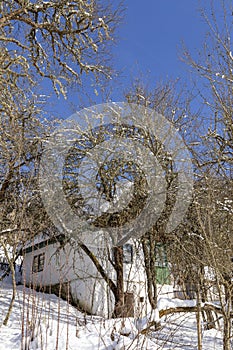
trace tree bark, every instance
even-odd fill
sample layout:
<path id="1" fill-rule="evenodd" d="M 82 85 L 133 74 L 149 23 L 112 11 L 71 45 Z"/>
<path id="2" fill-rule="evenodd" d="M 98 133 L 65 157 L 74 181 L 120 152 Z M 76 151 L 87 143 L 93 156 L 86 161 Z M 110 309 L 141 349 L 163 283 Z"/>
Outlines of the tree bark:
<path id="1" fill-rule="evenodd" d="M 123 248 L 119 246 L 120 247 L 114 247 L 113 251 L 114 253 L 114 268 L 116 272 L 116 283 L 113 282 L 111 278 L 109 278 L 107 274 L 97 258 L 89 249 L 86 245 L 82 244 L 80 244 L 80 246 L 85 253 L 87 254 L 94 264 L 97 270 L 103 278 L 112 292 L 114 296 L 115 300 L 115 305 L 113 315 L 113 317 L 121 317 L 124 313 L 124 286 L 123 263 Z"/>
<path id="2" fill-rule="evenodd" d="M 114 264 L 116 272 L 116 287 L 115 302 L 115 306 L 114 310 L 113 317 L 123 317 L 124 311 L 124 286 L 123 265 L 123 246 L 113 247 L 114 255 Z"/>
<path id="3" fill-rule="evenodd" d="M 198 350 L 202 350 L 202 335 L 201 318 L 201 302 L 200 291 L 200 287 L 198 283 L 197 290 L 197 310 L 196 314 L 197 326 L 198 346 Z"/>
<path id="4" fill-rule="evenodd" d="M 9 264 L 12 275 L 12 296 L 8 310 L 5 318 L 3 322 L 3 325 L 7 325 L 10 315 L 12 311 L 16 295 L 16 282 L 15 275 L 14 260 L 10 258 L 8 253 L 6 245 L 3 243 L 1 243 L 2 247 L 3 247 L 4 253 L 6 257 Z"/>
<path id="5" fill-rule="evenodd" d="M 231 328 L 232 330 L 231 318 L 230 316 L 232 312 L 231 311 L 231 296 L 229 283 L 231 283 L 231 282 L 228 277 L 227 281 L 226 279 L 225 292 L 225 301 L 226 307 L 223 313 L 224 324 L 223 335 L 223 350 L 231 350 Z"/>
<path id="6" fill-rule="evenodd" d="M 156 302 L 154 298 L 153 287 L 154 283 L 153 282 L 153 278 L 150 261 L 150 256 L 149 249 L 147 245 L 147 241 L 144 237 L 142 240 L 142 244 L 144 257 L 145 268 L 147 279 L 147 292 L 149 301 L 152 308 L 152 309 L 156 309 Z"/>

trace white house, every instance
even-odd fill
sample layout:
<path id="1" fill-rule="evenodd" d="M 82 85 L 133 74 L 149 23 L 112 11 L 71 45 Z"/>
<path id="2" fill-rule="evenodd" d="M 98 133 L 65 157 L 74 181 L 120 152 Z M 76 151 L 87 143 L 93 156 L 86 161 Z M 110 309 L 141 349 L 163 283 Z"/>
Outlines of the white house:
<path id="1" fill-rule="evenodd" d="M 114 307 L 114 298 L 113 294 L 89 257 L 80 247 L 76 241 L 69 243 L 65 243 L 63 235 L 58 235 L 50 238 L 47 234 L 41 234 L 32 241 L 28 242 L 22 249 L 23 260 L 22 275 L 22 282 L 29 286 L 43 290 L 47 290 L 67 297 L 69 295 L 71 302 L 78 305 L 83 309 L 90 313 L 107 317 L 111 317 Z M 131 241 L 123 246 L 123 261 L 125 302 L 126 312 L 127 316 L 137 316 L 146 314 L 150 309 L 146 294 L 146 282 L 142 252 L 137 246 L 136 242 Z M 110 278 L 115 282 L 116 278 L 116 273 L 109 260 L 112 259 L 112 253 L 110 248 L 107 249 L 100 235 L 98 237 L 98 244 L 88 245 L 88 247 L 95 255 L 98 259 Z"/>
<path id="2" fill-rule="evenodd" d="M 23 261 L 22 270 L 22 283 L 28 286 L 60 295 L 89 313 L 110 318 L 114 310 L 115 302 L 114 295 L 90 258 L 74 239 L 67 243 L 64 235 L 58 235 L 50 236 L 45 233 L 37 236 L 32 241 L 28 241 L 22 248 Z M 123 246 L 123 261 L 125 304 L 125 315 L 130 316 L 141 317 L 151 311 L 147 295 L 144 261 L 142 249 L 138 246 L 136 241 L 131 240 Z M 161 244 L 156 244 L 157 273 L 158 291 L 160 295 L 165 293 L 170 298 L 190 299 L 195 298 L 195 286 L 185 282 L 181 285 L 176 283 L 173 276 L 169 275 L 169 270 L 166 259 L 165 252 Z M 97 258 L 104 270 L 114 283 L 116 282 L 116 272 L 110 262 L 113 257 L 112 250 L 103 239 L 100 231 L 94 238 L 93 233 L 86 233 L 87 242 L 93 242 L 87 246 Z M 210 287 L 208 298 L 215 301 L 218 296 L 215 291 L 215 277 L 213 271 L 209 268 L 205 268 L 205 277 L 209 283 Z M 174 285 L 167 286 L 169 280 L 173 279 Z M 162 288 L 163 282 L 167 285 Z"/>

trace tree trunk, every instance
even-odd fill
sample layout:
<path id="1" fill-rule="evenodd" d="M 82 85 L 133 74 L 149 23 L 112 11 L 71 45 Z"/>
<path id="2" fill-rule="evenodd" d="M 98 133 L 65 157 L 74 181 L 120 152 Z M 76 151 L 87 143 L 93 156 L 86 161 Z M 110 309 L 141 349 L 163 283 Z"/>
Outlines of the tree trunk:
<path id="1" fill-rule="evenodd" d="M 116 273 L 116 292 L 114 296 L 115 296 L 115 306 L 114 310 L 113 317 L 122 317 L 124 313 L 124 285 L 123 264 L 123 248 L 124 247 L 120 246 L 119 247 L 115 247 L 113 248 L 114 256 L 114 262 Z"/>
<path id="2" fill-rule="evenodd" d="M 150 259 L 149 247 L 148 246 L 147 239 L 142 239 L 142 243 L 144 258 L 145 268 L 147 279 L 147 292 L 149 301 L 152 308 L 152 309 L 156 309 L 156 300 L 154 299 L 153 286 L 154 285 L 153 280 L 153 276 L 151 268 Z"/>
<path id="3" fill-rule="evenodd" d="M 112 292 L 114 296 L 115 300 L 115 305 L 113 315 L 113 317 L 121 317 L 125 313 L 124 306 L 124 301 L 125 295 L 124 290 L 124 286 L 123 263 L 123 247 L 121 246 L 113 248 L 114 257 L 114 261 L 113 265 L 116 272 L 116 283 L 114 283 L 112 279 L 108 277 L 106 272 L 101 264 L 97 258 L 89 249 L 86 245 L 80 243 L 80 246 L 85 253 L 87 254 L 94 264 L 97 270 L 103 278 Z"/>
<path id="4" fill-rule="evenodd" d="M 231 281 L 228 279 L 226 280 L 225 291 L 225 302 L 226 306 L 225 311 L 223 314 L 224 320 L 223 341 L 223 350 L 231 350 L 231 331 L 232 327 L 231 322 L 231 296 L 230 285 Z"/>
<path id="5" fill-rule="evenodd" d="M 231 347 L 230 341 L 231 335 L 231 321 L 230 317 L 228 318 L 229 317 L 224 317 L 224 323 L 223 346 L 223 350 L 232 350 Z"/>
<path id="6" fill-rule="evenodd" d="M 198 350 L 202 350 L 202 335 L 201 318 L 201 302 L 200 291 L 200 287 L 198 283 L 197 290 L 197 310 L 196 314 L 197 326 L 198 346 Z"/>
<path id="7" fill-rule="evenodd" d="M 152 232 L 148 232 L 148 240 L 147 238 L 143 238 L 142 240 L 142 244 L 144 256 L 145 269 L 147 278 L 147 293 L 150 304 L 153 311 L 155 311 L 157 308 L 158 299 L 157 294 L 157 285 L 156 256 L 155 247 L 156 243 L 155 238 Z M 161 322 L 157 320 L 153 321 L 155 331 L 156 330 L 160 329 L 161 325 Z M 157 313 L 152 312 L 153 315 Z"/>
<path id="8" fill-rule="evenodd" d="M 202 311 L 202 317 L 204 321 L 204 329 L 207 330 L 214 328 L 218 328 L 215 326 L 219 326 L 219 323 L 217 313 L 214 313 L 216 312 L 209 310 L 205 310 L 207 311 Z M 208 281 L 206 280 L 204 275 L 205 275 L 204 267 L 202 265 L 200 268 L 200 273 L 199 284 L 201 301 L 205 303 L 206 302 L 208 301 L 208 293 L 207 291 L 210 286 L 209 285 Z M 212 302 L 212 297 L 210 297 L 210 301 Z"/>
<path id="9" fill-rule="evenodd" d="M 12 311 L 16 295 L 16 282 L 15 275 L 14 260 L 11 259 L 8 254 L 7 249 L 5 245 L 6 244 L 2 244 L 4 251 L 4 253 L 8 261 L 12 275 L 12 296 L 10 304 L 5 318 L 3 322 L 3 325 L 7 325 L 10 315 Z"/>
<path id="10" fill-rule="evenodd" d="M 219 323 L 217 315 L 218 314 L 211 310 L 207 310 L 202 312 L 202 316 L 205 323 L 205 329 L 208 330 L 214 328 L 216 328 L 216 326 L 219 326 Z M 208 301 L 208 299 L 206 287 L 205 283 L 208 283 L 206 282 L 201 282 L 201 299 L 204 303 Z M 212 302 L 212 297 L 210 301 Z M 215 317 L 213 316 L 214 314 L 215 316 Z M 216 318 L 216 322 L 215 320 Z"/>

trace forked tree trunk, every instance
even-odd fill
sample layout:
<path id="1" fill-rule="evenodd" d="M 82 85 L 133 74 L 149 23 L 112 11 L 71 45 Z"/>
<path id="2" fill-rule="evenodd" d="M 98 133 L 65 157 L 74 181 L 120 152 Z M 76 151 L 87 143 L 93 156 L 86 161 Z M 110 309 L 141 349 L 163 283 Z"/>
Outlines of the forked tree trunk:
<path id="1" fill-rule="evenodd" d="M 211 310 L 205 310 L 207 311 L 202 311 L 202 316 L 205 326 L 204 324 L 204 329 L 207 330 L 219 327 L 219 322 L 218 318 L 217 313 Z M 201 301 L 204 303 L 208 301 L 208 293 L 207 291 L 209 287 L 209 285 L 205 279 L 205 275 L 204 268 L 203 266 L 201 267 L 200 268 L 200 276 L 199 280 L 200 292 Z M 210 300 L 212 303 L 212 297 L 210 293 Z"/>
<path id="2" fill-rule="evenodd" d="M 114 253 L 114 260 L 113 264 L 116 272 L 116 283 L 109 277 L 101 264 L 95 255 L 89 249 L 86 245 L 80 243 L 80 246 L 85 253 L 87 254 L 94 264 L 97 270 L 105 281 L 112 292 L 114 296 L 115 300 L 115 304 L 114 308 L 113 317 L 122 317 L 124 309 L 124 299 L 125 295 L 124 290 L 124 286 L 123 263 L 123 248 L 119 246 L 120 247 L 114 247 L 113 251 Z"/>
<path id="3" fill-rule="evenodd" d="M 157 284 L 156 265 L 155 246 L 156 244 L 154 236 L 150 233 L 149 232 L 149 237 L 145 238 L 142 239 L 142 244 L 144 257 L 145 269 L 147 280 L 147 293 L 150 304 L 153 311 L 157 309 L 158 298 L 157 291 Z M 161 325 L 161 323 L 159 320 L 154 320 L 156 321 L 153 321 L 155 331 L 156 330 L 160 329 Z"/>

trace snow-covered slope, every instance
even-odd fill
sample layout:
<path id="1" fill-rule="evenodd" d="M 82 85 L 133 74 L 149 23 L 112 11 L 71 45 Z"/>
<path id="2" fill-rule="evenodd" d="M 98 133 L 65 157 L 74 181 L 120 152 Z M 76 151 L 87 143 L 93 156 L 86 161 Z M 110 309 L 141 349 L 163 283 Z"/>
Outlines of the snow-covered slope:
<path id="1" fill-rule="evenodd" d="M 83 350 L 88 349 L 92 350 L 103 349 L 111 350 L 136 349 L 154 350 L 163 349 L 181 349 L 186 350 L 197 349 L 196 322 L 194 314 L 178 314 L 171 316 L 162 318 L 161 328 L 157 331 L 151 332 L 146 335 L 141 334 L 139 331 L 148 325 L 148 320 L 145 318 L 141 320 L 127 319 L 123 321 L 120 319 L 115 319 L 105 320 L 99 317 L 85 315 L 64 301 L 55 296 L 37 292 L 22 286 L 17 286 L 17 296 L 12 313 L 7 326 L 2 325 L 12 295 L 10 280 L 8 278 L 8 282 L 0 283 L 0 350 L 16 350 L 20 349 L 41 350 Z M 222 349 L 222 333 L 213 329 L 208 331 L 203 331 L 203 350 L 217 349 Z M 164 298 L 160 300 L 159 307 L 171 307 L 171 300 Z M 176 303 L 176 300 L 172 299 L 173 307 Z"/>

